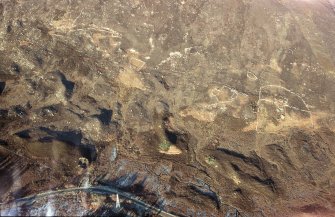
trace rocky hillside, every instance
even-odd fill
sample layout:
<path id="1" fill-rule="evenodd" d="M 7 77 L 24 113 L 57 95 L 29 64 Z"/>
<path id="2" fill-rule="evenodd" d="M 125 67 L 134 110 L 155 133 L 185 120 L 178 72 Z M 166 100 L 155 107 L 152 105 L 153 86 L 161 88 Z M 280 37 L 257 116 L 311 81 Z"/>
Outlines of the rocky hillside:
<path id="1" fill-rule="evenodd" d="M 134 0 L 125 1 L 111 0 L 0 0 L 0 197 L 2 214 L 28 214 L 109 215 L 114 211 L 120 215 L 155 215 L 153 207 L 164 210 L 161 216 L 335 216 L 335 2 L 326 0 Z M 116 189 L 107 196 L 98 196 L 92 193 L 106 191 L 93 188 L 91 192 L 74 192 L 46 198 L 34 204 L 39 208 L 20 208 L 8 205 L 10 201 L 50 190 L 88 188 L 93 186 L 110 186 Z M 116 193 L 120 194 L 121 211 L 115 211 Z M 58 208 L 63 203 L 73 204 L 71 208 Z"/>

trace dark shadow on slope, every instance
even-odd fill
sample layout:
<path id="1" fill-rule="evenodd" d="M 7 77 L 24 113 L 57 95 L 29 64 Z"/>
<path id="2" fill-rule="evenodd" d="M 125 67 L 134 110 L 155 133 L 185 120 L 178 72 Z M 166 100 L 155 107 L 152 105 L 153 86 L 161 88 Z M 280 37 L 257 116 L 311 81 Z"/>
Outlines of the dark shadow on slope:
<path id="1" fill-rule="evenodd" d="M 6 82 L 4 82 L 0 81 L 0 95 L 3 93 L 6 86 Z"/>
<path id="2" fill-rule="evenodd" d="M 68 144 L 73 146 L 78 147 L 83 157 L 87 158 L 90 162 L 95 161 L 97 157 L 97 154 L 95 146 L 91 144 L 86 144 L 82 143 L 83 136 L 81 132 L 79 131 L 55 131 L 45 127 L 40 127 L 39 129 L 44 132 L 48 133 L 50 137 L 46 137 L 42 138 L 42 142 L 44 138 L 45 139 L 50 140 L 55 139 L 59 141 L 64 142 Z"/>
<path id="3" fill-rule="evenodd" d="M 56 71 L 56 74 L 60 77 L 61 81 L 65 88 L 66 89 L 65 94 L 67 98 L 71 98 L 72 97 L 75 84 L 75 83 L 67 79 L 66 78 L 66 77 L 62 72 L 58 71 Z"/>
<path id="4" fill-rule="evenodd" d="M 14 134 L 21 138 L 23 139 L 27 139 L 31 138 L 30 134 L 30 130 L 25 130 L 21 131 L 17 133 Z"/>
<path id="5" fill-rule="evenodd" d="M 101 109 L 100 110 L 100 114 L 98 115 L 94 115 L 92 116 L 96 118 L 104 125 L 110 125 L 113 113 L 113 111 L 108 109 L 103 109 L 105 108 Z"/>

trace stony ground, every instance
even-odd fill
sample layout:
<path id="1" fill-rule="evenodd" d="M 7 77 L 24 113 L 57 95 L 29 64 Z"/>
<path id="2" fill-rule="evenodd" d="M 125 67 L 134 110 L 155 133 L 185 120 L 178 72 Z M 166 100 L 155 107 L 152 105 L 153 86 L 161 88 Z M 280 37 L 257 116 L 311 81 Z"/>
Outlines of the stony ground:
<path id="1" fill-rule="evenodd" d="M 182 216 L 222 216 L 226 215 L 259 216 L 335 216 L 335 1 L 320 0 L 131 0 L 127 1 L 87 0 L 0 0 L 0 197 L 3 202 L 45 191 L 106 183 L 132 194 L 146 203 L 156 205 L 158 200 L 165 211 Z M 99 215 L 99 210 L 106 209 L 104 199 L 91 205 L 80 205 L 69 214 L 76 215 L 80 206 Z M 126 211 L 130 206 L 123 200 Z M 58 201 L 67 201 L 63 196 Z M 82 194 L 77 198 L 87 198 Z M 82 204 L 89 200 L 80 200 Z"/>

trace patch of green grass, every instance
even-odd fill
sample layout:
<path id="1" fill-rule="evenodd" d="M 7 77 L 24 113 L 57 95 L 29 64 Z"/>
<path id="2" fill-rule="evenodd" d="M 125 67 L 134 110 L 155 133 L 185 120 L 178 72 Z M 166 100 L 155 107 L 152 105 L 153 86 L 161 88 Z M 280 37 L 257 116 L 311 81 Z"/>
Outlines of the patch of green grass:
<path id="1" fill-rule="evenodd" d="M 209 165 L 214 165 L 216 163 L 216 159 L 212 156 L 208 156 L 206 159 L 206 163 L 211 164 Z"/>
<path id="2" fill-rule="evenodd" d="M 168 140 L 163 140 L 159 145 L 159 149 L 163 151 L 168 151 L 171 145 L 170 142 L 166 141 Z"/>

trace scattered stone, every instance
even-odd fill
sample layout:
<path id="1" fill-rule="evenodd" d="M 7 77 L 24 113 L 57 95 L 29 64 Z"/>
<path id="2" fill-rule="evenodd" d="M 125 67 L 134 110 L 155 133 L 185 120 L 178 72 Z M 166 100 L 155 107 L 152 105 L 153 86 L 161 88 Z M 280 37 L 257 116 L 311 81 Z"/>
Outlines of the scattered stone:
<path id="1" fill-rule="evenodd" d="M 110 157 L 110 161 L 112 162 L 116 160 L 117 156 L 117 148 L 115 147 L 113 147 L 111 151 Z"/>
<path id="2" fill-rule="evenodd" d="M 80 159 L 79 157 L 79 162 L 78 163 L 81 168 L 86 169 L 88 167 L 89 163 L 88 159 L 83 157 L 81 157 Z"/>

